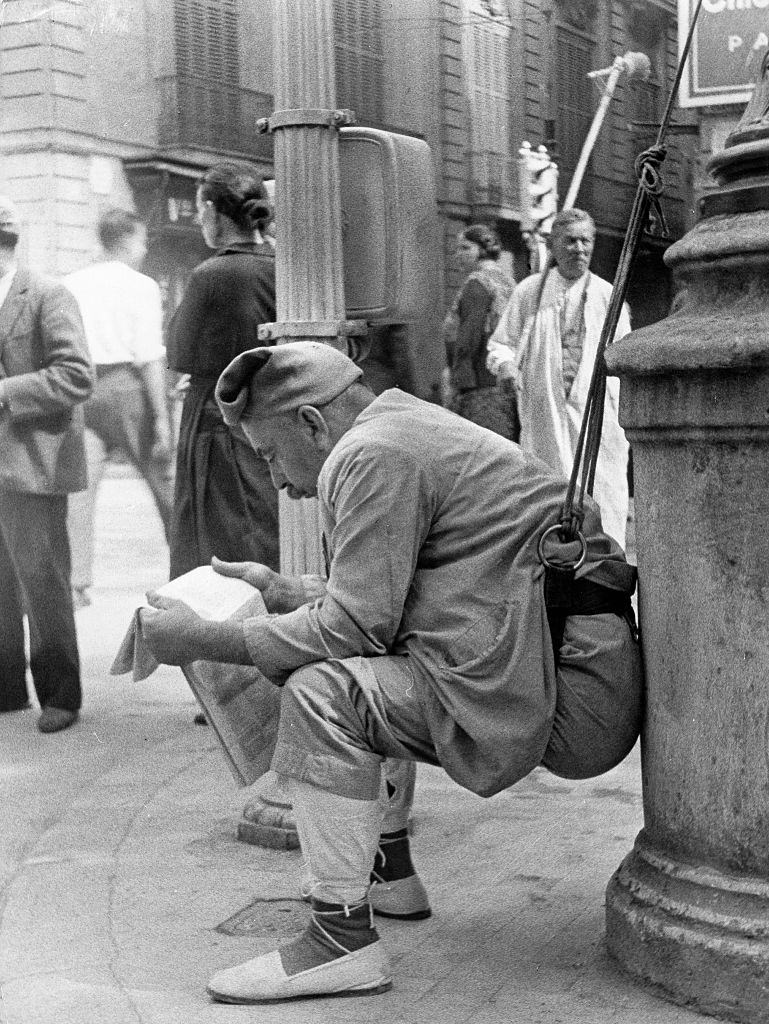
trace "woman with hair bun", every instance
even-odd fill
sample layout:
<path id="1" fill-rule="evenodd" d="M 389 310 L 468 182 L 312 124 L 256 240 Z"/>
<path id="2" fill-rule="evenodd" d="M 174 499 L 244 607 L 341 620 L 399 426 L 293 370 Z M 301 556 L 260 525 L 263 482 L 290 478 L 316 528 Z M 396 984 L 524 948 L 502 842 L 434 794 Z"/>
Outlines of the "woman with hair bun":
<path id="1" fill-rule="evenodd" d="M 444 339 L 447 363 L 444 405 L 465 418 L 512 440 L 517 440 L 517 424 L 510 396 L 502 393 L 495 376 L 486 369 L 487 341 L 497 324 L 514 288 L 515 280 L 499 263 L 502 248 L 497 233 L 485 224 L 474 224 L 461 231 L 457 236 L 456 251 L 457 261 L 468 274 L 444 322 Z"/>
<path id="2" fill-rule="evenodd" d="M 170 541 L 172 578 L 211 561 L 212 556 L 231 561 L 253 560 L 278 570 L 278 499 L 265 461 L 256 455 L 246 440 L 225 426 L 213 396 L 219 374 L 239 353 L 265 343 L 258 339 L 258 326 L 275 320 L 274 252 L 262 234 L 273 214 L 262 180 L 255 168 L 245 163 L 226 162 L 210 167 L 198 184 L 196 203 L 203 239 L 214 254 L 195 268 L 170 326 L 168 343 L 169 367 L 190 377 L 184 396 L 177 452 L 175 492 Z"/>

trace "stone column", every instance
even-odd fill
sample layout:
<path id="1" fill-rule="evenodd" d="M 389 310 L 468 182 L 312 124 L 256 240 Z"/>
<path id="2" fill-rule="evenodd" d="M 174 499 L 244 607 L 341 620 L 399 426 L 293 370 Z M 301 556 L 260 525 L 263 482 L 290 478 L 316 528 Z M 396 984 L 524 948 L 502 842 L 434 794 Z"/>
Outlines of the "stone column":
<path id="1" fill-rule="evenodd" d="M 608 951 L 636 978 L 657 987 L 669 998 L 703 1012 L 753 1024 L 769 1021 L 769 123 L 763 119 L 769 96 L 766 61 L 753 99 L 740 124 L 709 168 L 720 186 L 702 200 L 702 220 L 665 255 L 680 287 L 678 308 L 666 321 L 633 333 L 607 350 L 607 364 L 622 380 L 620 417 L 633 447 L 640 617 L 648 690 L 642 745 L 644 828 L 608 886 L 606 904 Z"/>

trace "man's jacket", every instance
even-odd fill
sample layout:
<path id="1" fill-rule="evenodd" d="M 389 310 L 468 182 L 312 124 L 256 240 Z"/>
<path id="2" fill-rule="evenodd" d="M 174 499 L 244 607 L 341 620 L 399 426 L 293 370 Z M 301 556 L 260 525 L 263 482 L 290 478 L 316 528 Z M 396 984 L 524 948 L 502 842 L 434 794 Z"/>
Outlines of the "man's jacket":
<path id="1" fill-rule="evenodd" d="M 279 683 L 295 668 L 320 660 L 405 654 L 413 662 L 420 703 L 442 767 L 461 785 L 485 796 L 512 785 L 540 763 L 552 730 L 556 698 L 556 677 L 544 596 L 544 570 L 536 552 L 543 530 L 558 522 L 566 480 L 514 444 L 443 409 L 390 389 L 365 409 L 329 455 L 318 480 L 320 519 L 329 559 L 328 587 L 322 599 L 284 615 L 263 616 L 244 622 L 244 635 L 255 666 Z M 621 593 L 632 593 L 636 573 L 617 544 L 602 532 L 597 507 L 588 498 L 583 528 L 588 554 L 579 574 Z M 561 556 L 576 561 L 578 544 Z"/>
<path id="2" fill-rule="evenodd" d="M 79 405 L 88 398 L 93 386 L 93 373 L 76 300 L 63 285 L 19 267 L 0 313 L 0 490 L 26 493 L 63 494 L 85 489 L 87 481 L 83 436 L 83 416 Z"/>

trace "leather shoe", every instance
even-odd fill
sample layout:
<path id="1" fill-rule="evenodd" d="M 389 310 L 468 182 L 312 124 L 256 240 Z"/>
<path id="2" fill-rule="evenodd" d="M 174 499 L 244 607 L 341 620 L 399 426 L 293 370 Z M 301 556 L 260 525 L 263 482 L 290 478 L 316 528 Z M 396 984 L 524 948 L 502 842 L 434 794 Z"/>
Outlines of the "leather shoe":
<path id="1" fill-rule="evenodd" d="M 283 967 L 280 952 L 276 951 L 250 960 L 243 964 L 217 973 L 210 981 L 206 992 L 216 1001 L 246 1005 L 309 996 L 371 995 L 389 990 L 392 985 L 389 969 L 389 959 L 380 940 L 331 961 L 293 975 L 287 975 Z"/>
<path id="2" fill-rule="evenodd" d="M 432 913 L 427 894 L 421 880 L 416 873 L 405 878 L 389 881 L 377 880 L 371 884 L 369 891 L 369 899 L 374 913 L 380 916 L 405 920 L 423 920 L 429 918 Z"/>
<path id="3" fill-rule="evenodd" d="M 44 733 L 51 733 L 63 730 L 73 725 L 78 717 L 78 711 L 64 709 L 52 707 L 44 707 L 39 718 L 37 728 Z"/>

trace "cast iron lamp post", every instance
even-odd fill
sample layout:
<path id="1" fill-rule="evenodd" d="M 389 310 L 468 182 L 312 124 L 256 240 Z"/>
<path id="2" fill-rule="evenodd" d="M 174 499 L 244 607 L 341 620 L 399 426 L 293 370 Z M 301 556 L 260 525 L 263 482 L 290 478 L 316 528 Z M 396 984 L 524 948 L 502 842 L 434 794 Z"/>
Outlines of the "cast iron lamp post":
<path id="1" fill-rule="evenodd" d="M 276 0 L 273 6 L 273 67 L 275 112 L 260 127 L 274 133 L 276 256 L 276 322 L 260 329 L 260 340 L 280 343 L 302 340 L 325 341 L 347 351 L 347 337 L 367 328 L 363 324 L 346 321 L 343 282 L 341 204 L 337 130 L 348 122 L 348 112 L 336 109 L 332 0 Z M 280 571 L 289 575 L 324 572 L 319 540 L 317 503 L 314 499 L 293 501 L 280 494 Z M 256 784 L 239 826 L 239 837 L 251 843 L 280 847 L 298 847 L 293 813 L 271 771 Z"/>

